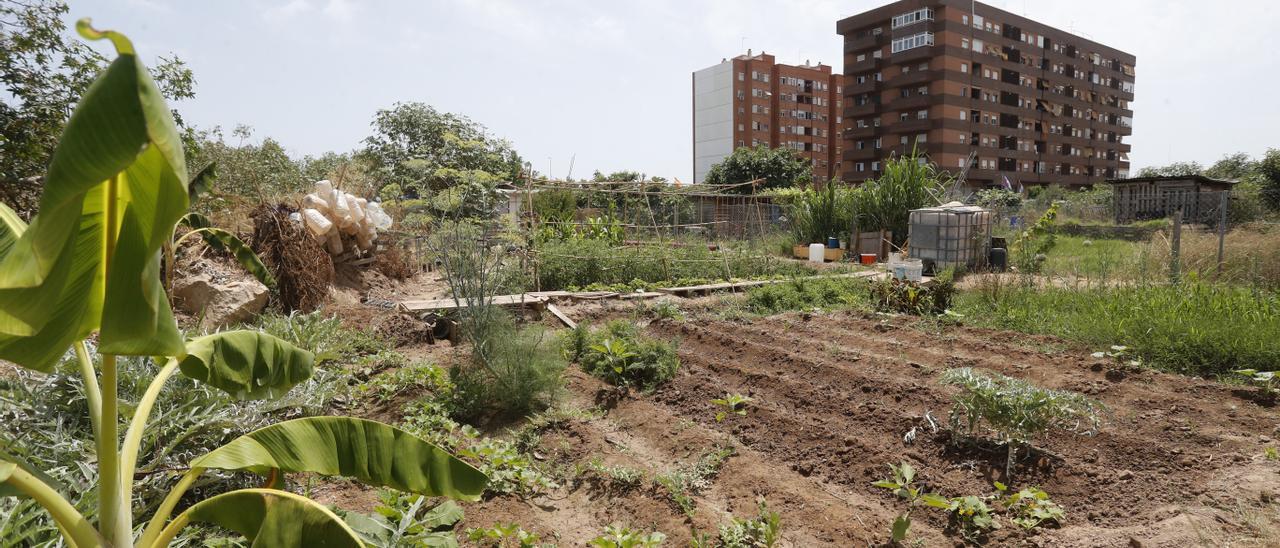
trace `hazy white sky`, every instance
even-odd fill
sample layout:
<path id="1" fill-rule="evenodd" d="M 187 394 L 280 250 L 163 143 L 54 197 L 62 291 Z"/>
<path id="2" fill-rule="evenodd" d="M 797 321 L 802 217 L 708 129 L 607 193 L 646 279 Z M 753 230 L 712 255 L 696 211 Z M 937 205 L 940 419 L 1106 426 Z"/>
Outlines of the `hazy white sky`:
<path id="1" fill-rule="evenodd" d="M 574 156 L 573 176 L 589 176 L 591 172 L 629 169 L 689 181 L 692 169 L 690 73 L 751 48 L 776 54 L 780 62 L 822 61 L 842 72 L 841 37 L 835 34 L 836 20 L 886 3 L 878 0 L 650 0 L 638 1 L 536 0 L 225 0 L 201 2 L 154 0 L 70 0 L 69 20 L 91 15 L 96 26 L 126 31 L 144 56 L 176 53 L 190 65 L 197 78 L 197 99 L 179 105 L 187 120 L 199 126 L 250 124 L 258 138 L 271 135 L 297 154 L 352 150 L 369 134 L 373 113 L 398 101 L 422 101 L 443 110 L 465 114 L 509 140 L 539 170 L 564 178 Z M 1280 144 L 1280 36 L 1280 6 L 1261 0 L 1192 1 L 1188 0 L 992 0 L 988 3 L 1073 32 L 1138 56 L 1132 169 L 1179 160 L 1210 162 L 1237 150 L 1256 155 Z"/>

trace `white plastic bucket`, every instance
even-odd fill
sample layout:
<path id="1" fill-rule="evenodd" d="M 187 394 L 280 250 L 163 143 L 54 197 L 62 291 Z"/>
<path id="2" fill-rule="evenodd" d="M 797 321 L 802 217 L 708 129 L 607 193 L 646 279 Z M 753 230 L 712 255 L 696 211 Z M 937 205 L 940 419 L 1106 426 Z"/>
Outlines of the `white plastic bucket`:
<path id="1" fill-rule="evenodd" d="M 923 263 L 921 259 L 909 259 L 901 265 L 903 268 L 903 277 L 907 280 L 915 282 L 919 282 L 922 281 Z"/>

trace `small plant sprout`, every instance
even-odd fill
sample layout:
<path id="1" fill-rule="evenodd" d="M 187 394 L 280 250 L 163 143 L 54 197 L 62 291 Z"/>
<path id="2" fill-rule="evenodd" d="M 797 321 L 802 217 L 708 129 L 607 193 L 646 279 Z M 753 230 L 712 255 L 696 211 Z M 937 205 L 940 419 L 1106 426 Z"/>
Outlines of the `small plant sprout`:
<path id="1" fill-rule="evenodd" d="M 926 505 L 950 512 L 952 521 L 965 539 L 975 542 L 984 532 L 1000 528 L 984 498 L 972 495 L 960 497 L 945 498 L 937 495 L 921 495 L 921 499 Z"/>
<path id="2" fill-rule="evenodd" d="M 776 512 L 769 510 L 765 498 L 759 498 L 758 503 L 759 512 L 757 518 L 747 519 L 733 518 L 729 523 L 721 525 L 719 529 L 719 546 L 723 548 L 770 548 L 776 545 L 780 537 L 781 525 L 780 515 Z"/>
<path id="3" fill-rule="evenodd" d="M 1117 345 L 1112 345 L 1109 350 L 1091 353 L 1092 357 L 1098 359 L 1110 359 L 1118 369 L 1127 370 L 1136 370 L 1142 366 L 1142 362 L 1138 359 L 1134 359 L 1127 346 Z"/>
<path id="4" fill-rule="evenodd" d="M 890 465 L 893 478 L 875 482 L 871 485 L 890 490 L 897 496 L 907 501 L 909 506 L 907 511 L 897 517 L 894 521 L 891 528 L 891 542 L 898 543 L 904 541 L 911 524 L 910 514 L 914 505 L 925 497 L 937 497 L 937 495 L 925 495 L 915 486 L 916 470 L 908 462 L 903 462 L 899 465 Z"/>
<path id="5" fill-rule="evenodd" d="M 1233 371 L 1235 374 L 1240 376 L 1254 386 L 1262 390 L 1263 394 L 1269 397 L 1275 397 L 1280 391 L 1280 387 L 1277 386 L 1277 371 L 1261 371 L 1254 369 L 1242 369 Z"/>
<path id="6" fill-rule="evenodd" d="M 623 527 L 612 525 L 606 527 L 605 533 L 588 542 L 588 546 L 596 548 L 655 548 L 661 546 L 666 537 L 664 533 L 655 531 L 646 534 Z"/>
<path id="7" fill-rule="evenodd" d="M 1280 451 L 1274 446 L 1269 446 L 1264 448 L 1263 454 L 1265 459 L 1271 461 L 1280 460 Z"/>
<path id="8" fill-rule="evenodd" d="M 473 528 L 466 531 L 468 539 L 480 546 L 492 548 L 505 548 L 509 547 L 530 548 L 537 546 L 540 538 L 537 534 L 526 531 L 520 525 L 513 523 L 505 524 L 496 522 L 492 527 L 479 529 Z"/>
<path id="9" fill-rule="evenodd" d="M 1008 495 L 1003 502 L 1004 509 L 1011 521 L 1026 529 L 1030 529 L 1038 526 L 1047 521 L 1052 521 L 1060 524 L 1065 517 L 1065 512 L 1062 507 L 1052 501 L 1048 493 L 1036 487 L 1028 487 Z M 998 481 L 993 484 L 1000 493 L 1008 493 L 1008 487 Z"/>
<path id="10" fill-rule="evenodd" d="M 719 398 L 711 400 L 712 403 L 720 408 L 715 417 L 716 422 L 722 422 L 731 415 L 747 416 L 747 411 L 746 406 L 753 398 L 736 393 L 732 394 L 726 394 L 723 398 Z"/>

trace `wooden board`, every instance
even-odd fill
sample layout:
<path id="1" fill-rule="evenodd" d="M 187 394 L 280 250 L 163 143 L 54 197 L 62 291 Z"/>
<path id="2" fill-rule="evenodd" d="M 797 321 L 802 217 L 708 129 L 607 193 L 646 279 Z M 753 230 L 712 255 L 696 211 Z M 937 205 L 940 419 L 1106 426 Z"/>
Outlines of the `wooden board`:
<path id="1" fill-rule="evenodd" d="M 451 298 L 443 299 L 401 301 L 398 305 L 402 310 L 409 311 L 450 310 L 463 308 L 467 305 L 458 302 Z M 527 294 L 517 294 L 515 295 L 503 295 L 494 297 L 492 304 L 499 306 L 524 306 L 528 305 L 540 307 L 548 300 L 544 297 Z"/>
<path id="2" fill-rule="evenodd" d="M 755 287 L 788 282 L 792 279 L 778 279 L 776 280 L 758 280 L 738 282 L 728 282 L 690 286 L 656 289 L 660 292 L 671 295 L 683 296 L 691 294 L 707 294 L 712 292 L 729 290 L 733 291 Z M 884 276 L 884 272 L 869 270 L 852 273 L 826 276 L 809 276 L 798 279 L 837 278 L 870 278 Z"/>
<path id="3" fill-rule="evenodd" d="M 553 304 L 546 304 L 546 310 L 548 311 L 568 327 L 571 329 L 577 328 L 577 324 L 566 315 L 557 307 Z"/>

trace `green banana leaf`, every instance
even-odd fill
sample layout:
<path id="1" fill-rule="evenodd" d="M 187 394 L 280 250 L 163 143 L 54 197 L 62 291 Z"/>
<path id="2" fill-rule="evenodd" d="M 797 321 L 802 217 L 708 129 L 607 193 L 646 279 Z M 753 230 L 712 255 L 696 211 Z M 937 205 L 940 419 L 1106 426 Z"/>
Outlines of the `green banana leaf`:
<path id="1" fill-rule="evenodd" d="M 0 461 L 0 484 L 6 482 L 16 468 L 16 464 L 5 461 Z"/>
<path id="2" fill-rule="evenodd" d="M 0 262 L 5 257 L 12 246 L 26 229 L 27 225 L 13 210 L 3 203 L 0 203 Z"/>
<path id="3" fill-rule="evenodd" d="M 180 220 L 182 224 L 197 230 L 202 238 L 209 247 L 217 251 L 230 251 L 241 266 L 263 284 L 270 287 L 275 285 L 275 281 L 271 273 L 249 246 L 236 236 L 228 231 L 213 226 L 210 220 L 203 215 L 196 213 L 188 213 Z"/>
<path id="4" fill-rule="evenodd" d="M 245 536 L 256 547 L 346 547 L 359 548 L 363 546 L 357 535 L 335 514 L 320 504 L 301 496 L 284 491 L 269 489 L 243 489 L 218 495 L 197 503 L 181 514 L 178 520 L 216 524 Z"/>
<path id="5" fill-rule="evenodd" d="M 239 399 L 273 399 L 282 396 L 297 384 L 310 378 L 313 374 L 314 354 L 263 332 L 247 330 L 237 330 L 217 333 L 197 338 L 187 343 L 185 357 L 179 363 L 179 369 L 185 376 L 217 388 Z"/>
<path id="6" fill-rule="evenodd" d="M 117 33 L 95 31 L 82 19 L 76 29 L 88 39 L 110 38 L 119 54 L 83 95 L 67 124 L 47 172 L 37 217 L 0 258 L 0 357 L 39 371 L 48 371 L 74 342 L 97 329 L 102 353 L 126 355 L 181 355 L 184 346 L 160 282 L 160 250 L 188 205 L 186 168 L 179 136 L 168 106 L 126 37 Z"/>
<path id="7" fill-rule="evenodd" d="M 228 470 L 245 470 L 265 476 L 275 469 L 290 472 L 310 472 L 324 475 L 350 477 L 366 483 L 429 496 L 443 496 L 464 500 L 478 500 L 489 480 L 483 473 L 439 447 L 392 426 L 369 420 L 341 417 L 311 417 L 281 422 L 244 435 L 192 462 L 192 468 L 210 468 Z"/>
<path id="8" fill-rule="evenodd" d="M 218 176 L 217 171 L 216 162 L 211 162 L 190 178 L 188 185 L 188 196 L 189 202 L 194 203 L 201 196 L 211 191 L 214 183 Z"/>

